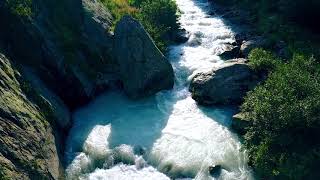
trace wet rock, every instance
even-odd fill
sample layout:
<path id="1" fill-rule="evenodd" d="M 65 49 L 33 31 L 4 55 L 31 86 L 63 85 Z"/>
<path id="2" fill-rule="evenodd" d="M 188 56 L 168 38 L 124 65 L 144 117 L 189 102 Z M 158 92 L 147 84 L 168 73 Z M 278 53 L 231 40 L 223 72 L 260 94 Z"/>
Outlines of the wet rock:
<path id="1" fill-rule="evenodd" d="M 129 97 L 133 98 L 137 98 L 151 95 L 161 90 L 173 88 L 174 79 L 173 68 L 169 62 L 159 50 L 154 43 L 149 35 L 138 21 L 127 15 L 120 20 L 116 26 L 115 30 L 114 51 L 120 70 L 120 77 L 123 84 L 124 90 Z"/>
<path id="2" fill-rule="evenodd" d="M 219 55 L 222 59 L 227 60 L 231 59 L 240 58 L 240 48 L 239 46 L 235 46 L 231 45 L 230 48 L 221 54 Z"/>
<path id="3" fill-rule="evenodd" d="M 187 43 L 189 46 L 193 46 L 192 47 L 201 45 L 202 41 L 200 36 L 199 38 L 199 35 L 194 35 L 196 34 L 192 35 L 191 35 Z"/>
<path id="4" fill-rule="evenodd" d="M 214 16 L 216 15 L 215 11 L 212 10 L 208 12 L 208 15 L 213 16 Z"/>
<path id="5" fill-rule="evenodd" d="M 221 165 L 216 165 L 212 166 L 209 166 L 209 174 L 214 177 L 219 177 L 221 173 L 222 167 Z"/>
<path id="6" fill-rule="evenodd" d="M 138 145 L 139 146 L 135 146 L 134 149 L 134 154 L 139 155 L 144 155 L 146 152 L 146 148 L 143 147 Z"/>
<path id="7" fill-rule="evenodd" d="M 244 59 L 236 59 L 238 60 L 229 61 L 223 66 L 217 69 L 212 70 L 209 72 L 196 74 L 192 81 L 190 85 L 189 90 L 192 94 L 192 98 L 196 100 L 199 104 L 208 105 L 225 105 L 238 104 L 242 102 L 244 97 L 248 91 L 252 90 L 259 82 L 259 78 L 250 68 L 246 63 Z"/>
<path id="8" fill-rule="evenodd" d="M 266 41 L 261 37 L 257 37 L 255 38 L 254 38 L 250 40 L 244 41 L 241 46 L 240 48 L 240 52 L 242 57 L 248 57 L 249 54 L 251 50 L 256 49 L 254 48 L 263 47 L 265 45 Z"/>
<path id="9" fill-rule="evenodd" d="M 174 42 L 178 43 L 178 44 L 187 42 L 189 40 L 190 34 L 184 29 L 180 29 L 182 30 L 177 30 L 179 31 L 175 32 L 172 38 Z"/>
<path id="10" fill-rule="evenodd" d="M 249 122 L 246 118 L 245 120 L 245 115 L 243 113 L 239 113 L 233 116 L 233 117 L 231 126 L 233 130 L 234 130 L 238 133 L 242 135 L 244 135 L 246 133 L 246 129 L 250 124 L 250 120 Z"/>

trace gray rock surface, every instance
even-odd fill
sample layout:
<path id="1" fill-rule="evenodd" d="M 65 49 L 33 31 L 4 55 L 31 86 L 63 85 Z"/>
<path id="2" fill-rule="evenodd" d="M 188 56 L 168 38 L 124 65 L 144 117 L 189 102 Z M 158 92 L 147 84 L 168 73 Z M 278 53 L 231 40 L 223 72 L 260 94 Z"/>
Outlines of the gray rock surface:
<path id="1" fill-rule="evenodd" d="M 224 66 L 205 73 L 199 73 L 193 78 L 189 89 L 192 94 L 193 99 L 195 99 L 198 103 L 206 105 L 223 105 L 238 104 L 242 102 L 243 98 L 247 92 L 251 90 L 259 83 L 259 79 L 244 61 L 244 59 L 240 59 L 238 60 L 228 61 Z"/>
<path id="2" fill-rule="evenodd" d="M 56 144 L 59 140 L 59 138 L 55 138 L 55 132 L 50 123 L 49 115 L 49 111 L 43 111 L 47 108 L 39 105 L 41 98 L 35 94 L 27 83 L 23 79 L 18 71 L 12 66 L 10 61 L 2 54 L 0 52 L 0 179 L 21 179 L 25 180 L 32 179 L 59 179 L 59 177 L 63 177 L 63 170 L 62 165 L 59 160 L 59 156 Z"/>
<path id="3" fill-rule="evenodd" d="M 57 122 L 56 122 L 59 127 L 63 129 L 67 129 L 71 127 L 71 114 L 69 109 L 60 98 L 56 94 L 46 87 L 46 85 L 42 82 L 40 78 L 39 78 L 34 74 L 30 68 L 24 67 L 23 68 L 22 75 L 30 84 L 39 95 L 43 97 L 43 98 L 47 103 L 47 104 L 53 111 L 53 115 L 54 115 Z"/>
<path id="4" fill-rule="evenodd" d="M 151 95 L 161 90 L 173 88 L 174 78 L 173 69 L 171 65 L 168 61 L 155 45 L 148 33 L 145 30 L 141 24 L 130 16 L 124 16 L 118 23 L 115 29 L 114 52 L 118 64 L 120 69 L 120 75 L 124 88 L 124 90 L 129 97 L 136 98 Z"/>
<path id="5" fill-rule="evenodd" d="M 264 46 L 266 42 L 265 41 L 262 37 L 255 37 L 257 38 L 253 38 L 249 40 L 243 41 L 243 42 L 240 48 L 240 52 L 243 57 L 248 57 L 249 54 L 251 50 L 255 49 L 256 48 L 262 47 Z"/>
<path id="6" fill-rule="evenodd" d="M 236 45 L 237 46 L 229 45 L 228 44 L 227 48 L 228 49 L 219 55 L 222 59 L 227 60 L 238 58 L 240 57 L 240 47 Z"/>
<path id="7" fill-rule="evenodd" d="M 52 1 L 32 0 L 32 15 L 28 17 L 22 16 L 12 13 L 11 9 L 5 1 L 0 1 L 0 51 L 10 57 L 10 62 L 1 55 L 0 84 L 0 178 L 9 177 L 9 179 L 64 179 L 63 169 L 58 155 L 62 156 L 65 136 L 71 123 L 69 109 L 73 110 L 89 102 L 96 94 L 97 88 L 101 93 L 118 80 L 115 75 L 118 70 L 118 66 L 113 60 L 112 54 L 113 42 L 113 36 L 109 31 L 112 19 L 110 14 L 98 0 L 82 0 Z M 11 67 L 11 63 L 20 68 L 28 66 L 31 73 L 20 75 L 16 69 Z M 23 83 L 27 78 L 31 83 Z"/>
<path id="8" fill-rule="evenodd" d="M 243 135 L 244 133 L 245 135 L 246 129 L 250 124 L 250 121 L 249 121 L 246 119 L 244 114 L 243 113 L 239 113 L 235 115 L 234 115 L 232 119 L 232 123 L 231 125 L 232 129 L 236 131 L 238 133 Z"/>

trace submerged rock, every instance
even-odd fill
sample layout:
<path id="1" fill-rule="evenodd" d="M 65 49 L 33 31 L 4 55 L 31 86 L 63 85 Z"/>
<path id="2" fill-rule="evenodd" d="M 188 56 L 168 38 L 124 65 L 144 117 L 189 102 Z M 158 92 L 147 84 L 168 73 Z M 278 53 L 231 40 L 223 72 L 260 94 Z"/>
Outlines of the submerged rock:
<path id="1" fill-rule="evenodd" d="M 206 105 L 225 105 L 238 104 L 242 102 L 243 98 L 247 92 L 251 90 L 259 83 L 259 79 L 254 72 L 250 69 L 248 65 L 244 63 L 244 59 L 240 59 L 227 62 L 224 66 L 206 73 L 199 73 L 193 78 L 189 89 L 192 94 L 193 99 L 195 99 L 198 103 Z"/>
<path id="2" fill-rule="evenodd" d="M 139 146 L 134 146 L 134 154 L 139 155 L 144 155 L 146 152 L 146 148 L 143 147 L 138 145 Z"/>
<path id="3" fill-rule="evenodd" d="M 184 29 L 178 29 L 180 30 L 176 30 L 178 31 L 174 33 L 172 38 L 174 42 L 179 43 L 184 43 L 188 41 L 190 37 L 190 34 Z"/>
<path id="4" fill-rule="evenodd" d="M 129 97 L 137 98 L 151 95 L 161 90 L 173 88 L 174 79 L 173 68 L 169 62 L 156 46 L 149 35 L 138 21 L 127 15 L 122 18 L 116 26 L 115 30 L 114 51 L 118 65 L 119 64 L 121 80 L 123 84 L 124 90 Z"/>
<path id="5" fill-rule="evenodd" d="M 214 177 L 216 177 L 220 176 L 222 168 L 222 166 L 220 165 L 215 165 L 213 166 L 209 166 L 209 174 Z"/>

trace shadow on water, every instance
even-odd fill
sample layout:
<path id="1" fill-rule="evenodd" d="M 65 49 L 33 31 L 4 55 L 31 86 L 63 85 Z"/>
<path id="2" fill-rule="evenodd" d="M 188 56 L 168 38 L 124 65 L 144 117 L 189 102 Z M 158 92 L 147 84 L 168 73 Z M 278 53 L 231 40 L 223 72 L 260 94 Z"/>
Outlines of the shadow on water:
<path id="1" fill-rule="evenodd" d="M 165 108 L 160 108 L 155 96 L 136 101 L 130 100 L 122 92 L 110 92 L 102 95 L 85 107 L 74 113 L 74 125 L 69 136 L 66 154 L 67 159 L 66 162 L 66 167 L 70 164 L 77 154 L 76 153 L 83 151 L 83 146 L 89 135 L 95 127 L 102 126 L 111 125 L 111 133 L 108 138 L 108 143 L 110 148 L 116 147 L 122 144 L 126 144 L 132 146 L 138 146 L 146 148 L 148 150 L 161 135 L 161 131 L 166 125 L 172 110 L 172 106 L 176 103 L 174 101 L 167 103 Z"/>
<path id="2" fill-rule="evenodd" d="M 232 120 L 233 115 L 237 113 L 238 112 L 238 108 L 235 106 L 204 106 L 198 105 L 199 109 L 207 116 L 217 122 L 221 125 L 226 127 L 230 127 Z"/>

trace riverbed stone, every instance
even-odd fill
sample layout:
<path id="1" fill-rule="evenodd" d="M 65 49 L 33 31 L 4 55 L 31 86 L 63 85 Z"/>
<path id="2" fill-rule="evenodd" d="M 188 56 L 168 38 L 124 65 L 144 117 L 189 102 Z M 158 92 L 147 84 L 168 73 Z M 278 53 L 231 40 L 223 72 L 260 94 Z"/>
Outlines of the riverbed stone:
<path id="1" fill-rule="evenodd" d="M 214 177 L 218 177 L 221 173 L 222 167 L 221 165 L 216 165 L 212 166 L 209 166 L 209 174 Z"/>
<path id="2" fill-rule="evenodd" d="M 226 51 L 225 51 L 219 55 L 222 59 L 227 60 L 233 59 L 235 58 L 239 58 L 240 56 L 240 46 L 234 45 L 229 45 Z"/>
<path id="3" fill-rule="evenodd" d="M 212 70 L 208 72 L 199 73 L 193 77 L 189 90 L 192 94 L 193 99 L 195 99 L 199 104 L 208 105 L 226 105 L 239 104 L 243 101 L 243 97 L 245 96 L 247 92 L 253 89 L 259 82 L 259 78 L 249 66 L 245 63 L 245 59 L 238 59 L 236 60 L 228 61 L 221 67 Z"/>
<path id="4" fill-rule="evenodd" d="M 170 63 L 156 46 L 150 36 L 139 22 L 127 14 L 119 22 L 116 26 L 115 30 L 114 53 L 120 68 L 120 77 L 123 84 L 124 90 L 127 95 L 132 98 L 137 98 L 151 95 L 161 90 L 170 89 L 173 87 L 174 77 L 173 69 Z"/>

